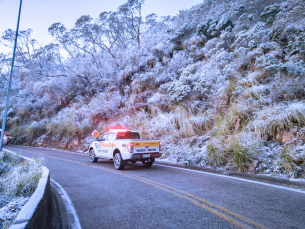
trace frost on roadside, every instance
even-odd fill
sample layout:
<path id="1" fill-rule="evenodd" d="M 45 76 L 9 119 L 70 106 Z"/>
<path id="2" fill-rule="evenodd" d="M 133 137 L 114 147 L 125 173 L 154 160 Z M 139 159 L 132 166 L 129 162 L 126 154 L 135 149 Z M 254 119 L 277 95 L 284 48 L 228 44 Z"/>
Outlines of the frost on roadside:
<path id="1" fill-rule="evenodd" d="M 41 164 L 38 160 L 25 160 L 17 155 L 1 151 L 0 154 L 0 180 L 1 184 L 0 203 L 0 226 L 3 228 L 8 228 L 13 222 L 19 212 L 29 199 L 36 189 L 38 183 L 42 173 Z"/>

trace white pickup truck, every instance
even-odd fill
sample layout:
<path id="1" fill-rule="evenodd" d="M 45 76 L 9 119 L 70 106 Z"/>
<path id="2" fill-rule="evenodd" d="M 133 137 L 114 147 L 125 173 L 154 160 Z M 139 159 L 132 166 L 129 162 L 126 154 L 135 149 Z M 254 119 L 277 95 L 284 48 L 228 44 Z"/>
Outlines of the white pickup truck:
<path id="1" fill-rule="evenodd" d="M 161 157 L 161 144 L 160 140 L 141 139 L 139 132 L 133 131 L 126 129 L 107 129 L 107 132 L 102 135 L 98 137 L 90 144 L 89 149 L 89 157 L 91 162 L 93 163 L 97 162 L 99 158 L 108 159 L 113 159 L 115 169 L 120 170 L 124 168 L 128 161 L 135 163 L 138 161 L 142 162 L 144 166 L 149 167 L 154 163 L 155 159 Z"/>

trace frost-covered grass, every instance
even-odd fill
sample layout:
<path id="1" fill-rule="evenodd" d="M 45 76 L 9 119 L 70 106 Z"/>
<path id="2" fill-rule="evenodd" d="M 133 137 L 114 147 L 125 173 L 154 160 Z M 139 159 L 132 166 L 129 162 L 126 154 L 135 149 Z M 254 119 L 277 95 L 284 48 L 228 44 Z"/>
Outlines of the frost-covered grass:
<path id="1" fill-rule="evenodd" d="M 249 129 L 253 128 L 256 134 L 261 135 L 268 135 L 273 137 L 281 130 L 291 130 L 295 127 L 303 127 L 305 124 L 305 104 L 302 102 L 296 102 L 298 103 L 284 104 L 280 104 L 271 107 L 267 107 L 262 110 L 258 111 L 254 120 L 249 124 Z"/>
<path id="2" fill-rule="evenodd" d="M 1 150 L 0 155 L 0 175 L 1 187 L 0 200 L 1 198 L 0 207 L 0 221 L 2 228 L 8 228 L 12 224 L 18 213 L 21 209 L 23 205 L 24 206 L 36 189 L 38 183 L 42 173 L 41 167 L 41 163 L 36 160 L 27 161 L 20 157 L 16 154 L 12 154 Z"/>

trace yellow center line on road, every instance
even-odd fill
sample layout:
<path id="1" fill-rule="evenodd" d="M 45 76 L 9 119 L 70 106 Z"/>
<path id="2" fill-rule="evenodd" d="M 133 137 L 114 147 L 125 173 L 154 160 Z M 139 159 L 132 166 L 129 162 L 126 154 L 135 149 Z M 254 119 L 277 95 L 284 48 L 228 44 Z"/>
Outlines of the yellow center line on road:
<path id="1" fill-rule="evenodd" d="M 252 225 L 252 226 L 263 229 L 267 229 L 267 228 L 251 220 L 236 213 L 232 211 L 217 205 L 212 203 L 208 201 L 193 195 L 182 190 L 177 189 L 172 187 L 146 178 L 140 177 L 136 176 L 138 175 L 132 175 L 141 179 L 144 179 L 157 184 L 173 190 L 177 192 L 181 193 L 190 197 L 206 204 L 212 207 L 224 212 Z"/>
<path id="2" fill-rule="evenodd" d="M 55 159 L 76 164 L 93 167 L 102 170 L 106 171 L 140 181 L 147 184 L 172 194 L 184 199 L 196 205 L 229 222 L 241 228 L 251 228 L 241 223 L 242 222 L 248 224 L 257 228 L 265 229 L 267 228 L 251 220 L 236 213 L 232 211 L 212 203 L 206 200 L 193 195 L 182 190 L 177 189 L 167 185 L 142 177 L 135 175 L 127 174 L 123 172 L 98 166 L 99 165 L 88 164 L 81 162 L 73 161 L 75 160 L 66 159 L 41 153 L 34 153 L 34 154 Z M 21 150 L 26 152 L 33 153 L 33 152 L 25 150 Z M 229 216 L 230 215 L 238 219 L 239 221 Z M 16 149 L 19 150 L 21 149 Z"/>

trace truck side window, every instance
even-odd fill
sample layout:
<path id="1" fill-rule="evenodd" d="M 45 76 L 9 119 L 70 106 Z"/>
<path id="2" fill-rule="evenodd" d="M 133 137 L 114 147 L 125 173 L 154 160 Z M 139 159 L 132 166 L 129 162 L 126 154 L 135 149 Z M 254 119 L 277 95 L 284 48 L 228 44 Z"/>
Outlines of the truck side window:
<path id="1" fill-rule="evenodd" d="M 127 132 L 125 133 L 118 133 L 117 138 L 118 139 L 141 139 L 141 138 L 138 132 Z"/>
<path id="2" fill-rule="evenodd" d="M 103 141 L 107 140 L 107 138 L 108 134 L 106 134 L 102 135 L 99 139 L 99 141 Z"/>
<path id="3" fill-rule="evenodd" d="M 115 134 L 108 134 L 108 138 L 107 139 L 108 141 L 112 141 L 114 138 Z"/>

